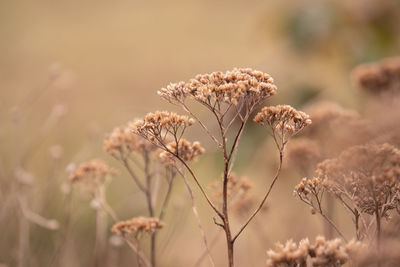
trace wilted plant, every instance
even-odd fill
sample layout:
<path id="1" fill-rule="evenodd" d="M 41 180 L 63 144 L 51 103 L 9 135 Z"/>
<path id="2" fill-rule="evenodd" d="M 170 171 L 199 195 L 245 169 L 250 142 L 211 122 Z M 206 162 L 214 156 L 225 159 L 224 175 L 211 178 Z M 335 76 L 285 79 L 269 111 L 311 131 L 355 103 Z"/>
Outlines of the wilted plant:
<path id="1" fill-rule="evenodd" d="M 118 222 L 112 228 L 112 232 L 124 238 L 128 244 L 135 252 L 138 257 L 138 261 L 139 267 L 143 263 L 147 267 L 152 266 L 144 254 L 141 250 L 139 244 L 139 240 L 143 234 L 148 234 L 153 235 L 157 230 L 163 228 L 164 224 L 156 218 L 137 217 L 130 220 Z M 130 240 L 133 239 L 133 242 Z"/>
<path id="2" fill-rule="evenodd" d="M 116 171 L 113 169 L 108 167 L 103 161 L 95 159 L 91 161 L 80 164 L 76 170 L 69 177 L 71 183 L 80 185 L 84 191 L 88 192 L 91 196 L 91 206 L 96 212 L 96 230 L 95 253 L 95 266 L 101 266 L 101 263 L 104 258 L 104 254 L 106 250 L 107 230 L 107 215 L 110 215 L 114 221 L 118 219 L 115 213 L 109 205 L 106 199 L 106 187 L 111 181 L 111 177 L 115 175 Z"/>
<path id="3" fill-rule="evenodd" d="M 360 223 L 367 231 L 369 228 L 362 215 L 372 215 L 375 217 L 376 233 L 376 239 L 379 244 L 381 229 L 381 219 L 390 217 L 389 211 L 395 209 L 399 210 L 400 186 L 400 151 L 388 144 L 378 145 L 372 144 L 368 145 L 351 147 L 340 154 L 337 158 L 325 160 L 317 166 L 316 173 L 317 177 L 312 179 L 305 178 L 295 189 L 296 193 L 302 201 L 309 205 L 322 215 L 329 220 L 324 214 L 321 207 L 322 194 L 326 192 L 335 197 L 350 213 L 353 217 L 357 238 L 361 239 L 368 232 L 360 233 Z"/>
<path id="4" fill-rule="evenodd" d="M 289 240 L 283 245 L 277 242 L 275 250 L 269 250 L 267 253 L 267 266 L 272 267 L 306 267 L 329 266 L 334 267 L 341 266 L 350 261 L 351 261 L 353 254 L 366 246 L 363 243 L 353 240 L 345 244 L 339 239 L 327 240 L 322 236 L 317 236 L 315 240 L 315 244 L 311 245 L 308 239 L 303 239 L 297 244 L 291 240 Z"/>
<path id="5" fill-rule="evenodd" d="M 245 127 L 253 111 L 263 101 L 276 93 L 276 88 L 271 77 L 267 74 L 249 69 L 235 69 L 226 73 L 216 72 L 209 74 L 199 75 L 187 82 L 174 83 L 160 90 L 158 94 L 169 102 L 179 105 L 195 119 L 168 112 L 160 112 L 150 113 L 142 120 L 137 121 L 132 130 L 138 135 L 146 139 L 175 158 L 177 163 L 181 165 L 190 173 L 207 202 L 221 221 L 214 220 L 216 224 L 224 230 L 227 244 L 229 266 L 234 266 L 234 244 L 236 240 L 254 217 L 260 211 L 279 175 L 282 164 L 283 152 L 289 138 L 296 134 L 312 122 L 305 113 L 297 111 L 289 106 L 266 107 L 254 118 L 255 122 L 268 127 L 280 154 L 280 161 L 277 173 L 259 205 L 256 209 L 242 225 L 236 234 L 232 233 L 229 216 L 228 193 L 228 184 L 235 161 L 239 143 Z M 216 144 L 223 156 L 222 208 L 218 207 L 207 194 L 199 178 L 185 160 L 180 152 L 179 146 L 182 145 L 182 138 L 187 128 L 195 123 L 194 119 L 198 122 L 205 132 Z M 188 98 L 198 102 L 208 110 L 216 120 L 219 133 L 213 133 L 194 113 L 187 103 Z M 234 127 L 237 122 L 239 127 Z M 233 140 L 228 140 L 233 135 Z"/>
<path id="6" fill-rule="evenodd" d="M 131 126 L 117 127 L 104 139 L 104 150 L 123 164 L 134 181 L 139 190 L 145 195 L 148 213 L 148 216 L 163 220 L 171 195 L 177 171 L 171 165 L 170 159 L 165 156 L 167 155 L 160 154 L 160 150 L 154 145 L 148 142 L 143 138 L 136 135 L 130 130 Z M 158 188 L 155 187 L 155 180 L 160 174 L 167 184 L 166 193 L 158 210 L 157 204 Z M 181 146 L 185 148 L 186 157 L 191 157 L 187 160 L 192 160 L 198 155 L 202 153 L 202 149 L 198 143 L 192 146 L 183 140 L 185 146 Z M 156 246 L 157 232 L 153 231 L 149 233 L 151 238 L 150 245 L 150 263 L 152 267 L 156 267 Z M 141 251 L 139 256 L 135 250 L 137 255 L 141 258 L 145 257 Z M 132 249 L 132 244 L 129 245 Z M 137 169 L 140 173 L 138 175 Z"/>
<path id="7" fill-rule="evenodd" d="M 385 59 L 379 62 L 361 65 L 354 70 L 352 75 L 353 79 L 357 86 L 371 94 L 378 95 L 384 95 L 389 96 L 398 95 L 400 92 L 400 58 L 391 58 Z"/>

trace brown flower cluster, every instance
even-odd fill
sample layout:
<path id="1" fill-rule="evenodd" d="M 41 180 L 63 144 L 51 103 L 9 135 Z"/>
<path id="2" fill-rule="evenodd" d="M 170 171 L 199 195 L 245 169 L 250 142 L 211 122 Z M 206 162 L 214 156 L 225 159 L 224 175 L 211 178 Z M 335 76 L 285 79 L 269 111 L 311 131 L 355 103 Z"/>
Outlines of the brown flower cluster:
<path id="1" fill-rule="evenodd" d="M 356 68 L 353 73 L 353 77 L 356 84 L 364 90 L 372 94 L 379 94 L 391 92 L 396 94 L 400 93 L 400 58 L 398 57 L 396 58 L 389 58 L 376 63 L 362 65 Z"/>
<path id="2" fill-rule="evenodd" d="M 165 145 L 167 138 L 171 136 L 180 140 L 181 137 L 186 128 L 194 124 L 194 119 L 190 118 L 186 116 L 179 115 L 173 112 L 163 111 L 157 111 L 154 113 L 150 113 L 145 116 L 144 120 L 138 120 L 132 127 L 132 131 L 136 134 L 141 136 L 147 140 L 159 146 Z"/>
<path id="3" fill-rule="evenodd" d="M 137 217 L 126 221 L 122 221 L 117 223 L 113 226 L 111 231 L 116 234 L 122 236 L 132 236 L 138 238 L 141 233 L 147 233 L 152 234 L 157 230 L 163 228 L 164 224 L 158 218 L 150 217 Z"/>
<path id="4" fill-rule="evenodd" d="M 167 165 L 174 165 L 175 161 L 174 158 L 177 157 L 181 158 L 183 161 L 187 162 L 191 162 L 196 160 L 198 156 L 204 153 L 205 149 L 201 146 L 199 142 L 195 142 L 191 143 L 185 139 L 181 139 L 178 143 L 174 142 L 169 143 L 166 147 L 171 152 L 163 151 L 158 155 L 163 163 Z"/>
<path id="5" fill-rule="evenodd" d="M 287 154 L 290 161 L 292 163 L 299 168 L 306 174 L 310 173 L 310 170 L 314 168 L 318 162 L 320 162 L 322 156 L 320 150 L 319 146 L 317 142 L 311 139 L 307 138 L 300 138 L 294 140 L 291 145 L 288 149 Z"/>
<path id="6" fill-rule="evenodd" d="M 285 245 L 278 243 L 276 246 L 275 250 L 270 250 L 266 253 L 268 257 L 267 262 L 267 266 L 274 267 L 280 266 L 284 267 L 311 266 L 333 266 L 331 267 L 341 266 L 350 260 L 353 253 L 363 247 L 363 243 L 352 241 L 344 245 L 340 239 L 327 240 L 321 236 L 317 236 L 314 245 L 310 244 L 308 239 L 301 240 L 298 245 L 291 240 L 287 241 Z"/>
<path id="7" fill-rule="evenodd" d="M 384 267 L 388 267 L 397 266 L 400 261 L 400 255 L 399 251 L 400 243 L 400 216 L 394 216 L 392 220 L 388 224 L 384 225 L 382 233 L 382 237 L 380 245 L 380 249 L 376 249 L 376 246 L 365 247 L 357 252 L 354 258 L 356 262 L 356 266 L 371 267 L 379 266 Z"/>
<path id="8" fill-rule="evenodd" d="M 259 124 L 269 126 L 275 139 L 277 138 L 280 140 L 276 140 L 278 146 L 281 148 L 286 144 L 289 138 L 295 135 L 305 127 L 311 124 L 311 119 L 306 113 L 299 111 L 288 105 L 279 105 L 277 106 L 264 107 L 254 118 L 254 121 Z"/>
<path id="9" fill-rule="evenodd" d="M 144 150 L 149 151 L 153 151 L 156 147 L 142 138 L 137 135 L 133 133 L 130 127 L 116 127 L 104 140 L 104 150 L 108 153 L 114 157 L 118 159 L 123 159 L 131 155 L 136 152 L 142 153 Z"/>
<path id="10" fill-rule="evenodd" d="M 318 138 L 322 136 L 326 137 L 327 133 L 331 133 L 331 131 L 337 131 L 350 126 L 353 124 L 361 123 L 360 117 L 358 113 L 352 110 L 345 109 L 338 105 L 334 103 L 328 102 L 318 102 L 307 107 L 306 111 L 312 118 L 312 125 L 303 131 L 303 136 L 314 138 Z"/>
<path id="11" fill-rule="evenodd" d="M 231 173 L 228 180 L 227 190 L 227 194 L 229 198 L 229 204 L 232 208 L 233 212 L 238 215 L 247 213 L 250 207 L 254 204 L 255 200 L 254 194 L 252 190 L 254 186 L 252 182 L 245 177 L 238 177 L 235 173 Z M 215 200 L 220 200 L 222 194 L 222 190 L 218 182 L 212 182 L 209 187 L 214 191 L 213 196 Z"/>
<path id="12" fill-rule="evenodd" d="M 234 69 L 225 73 L 219 72 L 215 72 L 208 74 L 200 74 L 188 82 L 172 83 L 166 87 L 158 91 L 158 94 L 169 102 L 174 102 L 183 103 L 187 96 L 207 105 L 212 105 L 218 102 L 223 102 L 237 106 L 242 99 L 250 100 L 250 103 L 258 102 L 275 94 L 277 89 L 275 85 L 272 77 L 268 74 L 248 68 L 243 69 Z"/>
<path id="13" fill-rule="evenodd" d="M 301 198 L 299 199 L 305 200 L 311 203 L 312 202 L 312 198 L 313 196 L 318 197 L 320 193 L 323 189 L 321 180 L 319 178 L 315 178 L 311 179 L 303 178 L 300 183 L 296 186 L 294 192 Z"/>
<path id="14" fill-rule="evenodd" d="M 388 144 L 379 145 L 372 144 L 368 145 L 351 147 L 340 154 L 337 158 L 326 160 L 318 165 L 316 173 L 323 182 L 323 186 L 331 193 L 338 197 L 351 199 L 358 211 L 369 214 L 375 214 L 378 210 L 381 216 L 387 216 L 387 211 L 399 207 L 400 193 L 400 151 L 394 147 Z"/>
<path id="15" fill-rule="evenodd" d="M 111 175 L 111 176 L 116 174 L 116 171 L 113 169 L 108 167 L 103 161 L 96 159 L 94 159 L 89 162 L 83 163 L 77 168 L 77 170 L 70 175 L 70 180 L 72 183 L 84 181 L 87 181 L 91 183 L 103 183 L 106 179 L 107 177 Z"/>

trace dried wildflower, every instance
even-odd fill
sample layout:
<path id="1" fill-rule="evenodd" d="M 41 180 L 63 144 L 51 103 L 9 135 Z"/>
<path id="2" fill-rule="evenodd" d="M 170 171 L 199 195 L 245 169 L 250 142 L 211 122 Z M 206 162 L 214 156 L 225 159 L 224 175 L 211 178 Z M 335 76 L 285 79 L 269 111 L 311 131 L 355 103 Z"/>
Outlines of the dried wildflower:
<path id="1" fill-rule="evenodd" d="M 297 110 L 288 105 L 279 105 L 277 106 L 265 107 L 254 117 L 254 121 L 259 124 L 269 126 L 271 130 L 279 149 L 282 149 L 286 144 L 289 138 L 295 135 L 305 127 L 311 124 L 311 120 L 309 116 L 305 113 Z"/>
<path id="2" fill-rule="evenodd" d="M 157 230 L 163 228 L 164 224 L 158 218 L 150 217 L 151 218 L 145 217 L 137 217 L 126 221 L 122 221 L 117 223 L 113 226 L 111 231 L 116 234 L 120 236 L 132 236 L 138 238 L 141 233 L 147 233 L 152 234 Z"/>
<path id="3" fill-rule="evenodd" d="M 196 160 L 198 156 L 204 153 L 205 149 L 201 146 L 199 142 L 195 142 L 191 143 L 185 139 L 181 139 L 180 141 L 179 139 L 178 146 L 175 141 L 168 144 L 167 143 L 167 147 L 170 152 L 164 151 L 162 151 L 159 155 L 160 158 L 163 163 L 167 165 L 173 165 L 175 161 L 174 162 L 174 157 L 171 153 L 179 157 L 186 162 L 191 162 Z"/>
<path id="4" fill-rule="evenodd" d="M 392 93 L 399 94 L 400 92 L 400 57 L 394 58 L 389 58 L 376 63 L 369 64 L 365 64 L 358 67 L 353 71 L 353 78 L 356 84 L 361 88 L 369 93 L 374 94 Z"/>
<path id="5" fill-rule="evenodd" d="M 400 198 L 400 151 L 387 143 L 382 145 L 369 145 L 352 147 L 341 153 L 339 157 L 325 161 L 318 165 L 316 172 L 318 176 L 323 182 L 323 186 L 331 193 L 340 198 L 349 198 L 353 203 L 359 212 L 370 214 L 379 213 L 383 216 L 387 216 L 389 210 L 393 209 L 398 207 Z"/>
<path id="6" fill-rule="evenodd" d="M 399 246 L 400 248 L 400 216 L 395 216 L 389 223 L 382 228 L 382 238 L 379 250 L 375 246 L 363 247 L 355 251 L 353 258 L 354 258 L 357 266 L 364 266 L 368 267 L 379 266 L 386 267 L 397 266 L 400 261 Z"/>
<path id="7" fill-rule="evenodd" d="M 165 111 L 161 112 L 157 111 L 158 112 L 147 114 L 144 120 L 139 120 L 132 126 L 131 130 L 136 134 L 141 136 L 147 140 L 159 146 L 165 146 L 168 137 L 174 137 L 179 141 L 183 133 L 187 127 L 194 124 L 194 120 L 186 116 L 182 116 L 172 112 Z"/>
<path id="8" fill-rule="evenodd" d="M 237 106 L 241 100 L 245 100 L 252 104 L 258 103 L 264 99 L 275 94 L 277 89 L 271 76 L 265 73 L 248 68 L 246 69 L 234 69 L 225 73 L 219 72 L 215 72 L 208 74 L 200 74 L 188 82 L 172 83 L 166 87 L 157 92 L 160 96 L 170 102 L 183 103 L 188 96 L 206 105 L 215 106 L 215 103 L 222 102 Z"/>
<path id="9" fill-rule="evenodd" d="M 321 154 L 320 149 L 317 142 L 307 138 L 302 138 L 300 139 L 296 139 L 292 142 L 290 147 L 289 147 L 287 152 L 290 162 L 294 164 L 301 169 L 307 174 L 309 173 L 311 169 L 314 169 L 316 165 L 321 159 Z"/>
<path id="10" fill-rule="evenodd" d="M 286 266 L 290 267 L 299 266 L 330 266 L 334 267 L 343 265 L 350 260 L 354 250 L 360 249 L 363 245 L 362 243 L 353 240 L 346 244 L 342 244 L 340 239 L 327 240 L 321 236 L 317 236 L 314 245 L 310 244 L 308 239 L 301 240 L 298 245 L 291 240 L 287 241 L 285 245 L 278 243 L 276 246 L 275 250 L 269 250 L 267 253 L 268 257 L 267 262 L 267 266 Z"/>
<path id="11" fill-rule="evenodd" d="M 114 157 L 118 159 L 123 159 L 132 154 L 136 152 L 141 153 L 144 151 L 154 151 L 156 147 L 139 136 L 134 134 L 129 126 L 127 127 L 118 127 L 113 130 L 112 133 L 107 136 L 104 140 L 104 150 Z"/>
<path id="12" fill-rule="evenodd" d="M 229 204 L 232 208 L 233 212 L 238 215 L 243 214 L 248 212 L 255 202 L 254 194 L 252 190 L 254 186 L 252 182 L 245 177 L 238 177 L 235 173 L 231 173 L 228 180 L 227 191 L 227 195 L 229 198 Z M 217 201 L 221 197 L 223 193 L 221 187 L 219 183 L 214 181 L 209 186 L 213 191 L 213 196 Z"/>
<path id="13" fill-rule="evenodd" d="M 333 103 L 327 102 L 319 102 L 308 107 L 305 111 L 312 117 L 312 124 L 302 132 L 302 136 L 309 138 L 318 143 L 322 158 L 326 158 L 335 156 L 343 150 L 348 147 L 365 143 L 371 139 L 373 132 L 373 128 L 367 120 L 361 118 L 358 113 L 352 110 L 345 109 Z"/>
<path id="14" fill-rule="evenodd" d="M 295 266 L 306 266 L 307 259 L 309 254 L 308 251 L 310 245 L 308 239 L 302 239 L 298 245 L 292 240 L 288 240 L 285 245 L 278 243 L 275 246 L 275 250 L 269 250 L 267 253 L 267 267 L 284 266 L 290 267 Z"/>
<path id="15" fill-rule="evenodd" d="M 315 178 L 311 179 L 303 178 L 300 183 L 296 186 L 294 192 L 302 199 L 311 201 L 312 199 L 312 195 L 317 196 L 319 196 L 320 193 L 323 188 L 322 187 L 322 183 L 320 179 L 319 178 Z"/>
<path id="16" fill-rule="evenodd" d="M 70 180 L 72 183 L 84 181 L 88 181 L 90 183 L 94 183 L 96 184 L 105 182 L 106 178 L 111 175 L 111 176 L 116 174 L 116 171 L 108 167 L 104 162 L 100 160 L 94 159 L 89 162 L 85 163 L 82 163 L 70 176 Z"/>

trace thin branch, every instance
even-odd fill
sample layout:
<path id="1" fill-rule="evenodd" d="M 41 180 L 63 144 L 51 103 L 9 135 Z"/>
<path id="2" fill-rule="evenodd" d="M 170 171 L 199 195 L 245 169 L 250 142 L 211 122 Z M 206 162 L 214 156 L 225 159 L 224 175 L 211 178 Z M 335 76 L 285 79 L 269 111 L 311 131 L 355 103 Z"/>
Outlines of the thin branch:
<path id="1" fill-rule="evenodd" d="M 204 130 L 218 146 L 221 147 L 222 145 L 221 143 L 208 129 L 197 116 L 193 114 L 187 106 L 183 103 L 182 104 L 183 109 L 191 115 L 200 125 Z"/>
<path id="2" fill-rule="evenodd" d="M 173 155 L 184 165 L 191 175 L 195 181 L 201 192 L 206 199 L 208 203 L 217 214 L 223 219 L 223 215 L 222 214 L 213 203 L 210 199 L 202 186 L 196 176 L 192 170 L 188 165 L 182 158 L 178 157 L 168 149 L 167 152 L 172 154 Z"/>
<path id="3" fill-rule="evenodd" d="M 173 185 L 174 177 L 171 177 L 170 182 L 169 180 L 167 192 L 164 199 L 159 216 L 159 219 L 162 220 L 165 214 L 166 208 L 168 204 L 171 194 Z"/>
<path id="4" fill-rule="evenodd" d="M 136 175 L 133 171 L 128 162 L 126 159 L 122 159 L 122 161 L 124 165 L 128 171 L 131 177 L 132 177 L 139 188 L 140 190 L 146 193 L 147 191 L 147 190 L 142 184 Z"/>
<path id="5" fill-rule="evenodd" d="M 208 254 L 207 250 L 204 250 L 204 251 L 201 255 L 197 261 L 194 266 L 196 267 L 200 266 L 204 259 L 207 255 Z M 210 248 L 211 248 L 217 243 L 218 239 L 218 234 L 219 234 L 221 230 L 219 230 L 215 235 L 213 239 L 211 240 L 210 244 Z"/>
<path id="6" fill-rule="evenodd" d="M 242 226 L 239 231 L 234 237 L 232 240 L 232 242 L 234 242 L 247 226 L 256 215 L 262 208 L 270 193 L 272 189 L 280 174 L 282 166 L 283 158 L 283 152 L 284 151 L 280 150 L 279 162 L 279 166 L 275 176 L 268 190 L 263 199 L 256 210 L 253 213 Z"/>
<path id="7" fill-rule="evenodd" d="M 186 178 L 186 175 L 183 173 L 177 168 L 178 171 L 183 179 L 186 186 L 188 192 L 190 196 L 192 205 L 192 209 L 195 217 L 197 221 L 198 226 L 203 239 L 204 244 L 208 255 L 209 257 L 210 262 L 213 267 L 215 267 L 215 264 L 211 254 L 206 236 L 204 229 L 201 223 L 197 208 L 195 202 L 194 194 Z"/>
<path id="8" fill-rule="evenodd" d="M 151 265 L 149 261 L 144 255 L 142 252 L 143 251 L 139 251 L 138 246 L 134 244 L 128 239 L 125 236 L 124 239 L 125 241 L 132 250 L 144 264 L 147 267 L 151 267 Z"/>

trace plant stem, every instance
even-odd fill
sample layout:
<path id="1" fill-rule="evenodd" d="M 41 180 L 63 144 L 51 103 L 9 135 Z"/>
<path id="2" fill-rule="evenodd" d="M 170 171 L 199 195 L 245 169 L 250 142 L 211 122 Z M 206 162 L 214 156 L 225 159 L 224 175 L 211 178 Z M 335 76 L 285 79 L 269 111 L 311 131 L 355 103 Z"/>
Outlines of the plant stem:
<path id="1" fill-rule="evenodd" d="M 247 220 L 240 229 L 238 233 L 234 236 L 233 240 L 234 242 L 237 238 L 243 231 L 251 221 L 262 208 L 268 197 L 272 189 L 280 174 L 282 166 L 283 160 L 283 147 L 280 151 L 279 162 L 279 166 L 275 176 L 268 190 L 263 199 L 256 210 L 253 213 Z"/>

